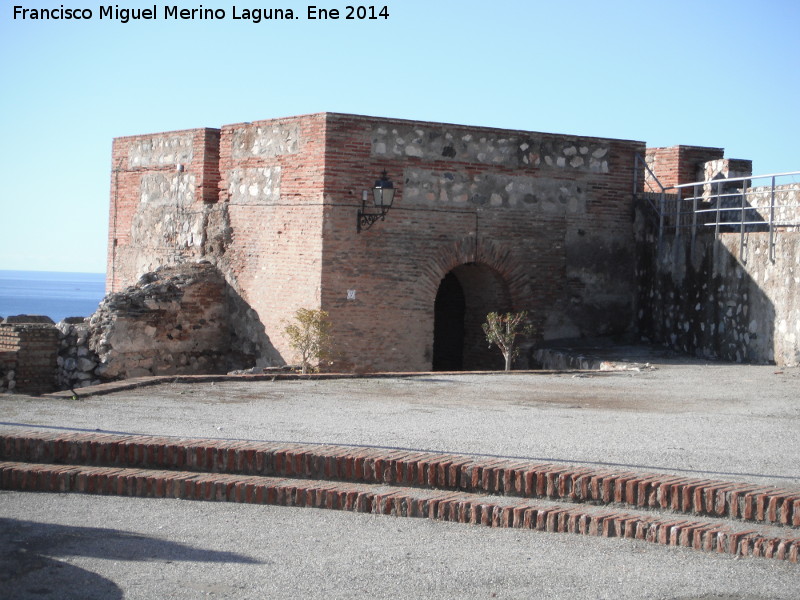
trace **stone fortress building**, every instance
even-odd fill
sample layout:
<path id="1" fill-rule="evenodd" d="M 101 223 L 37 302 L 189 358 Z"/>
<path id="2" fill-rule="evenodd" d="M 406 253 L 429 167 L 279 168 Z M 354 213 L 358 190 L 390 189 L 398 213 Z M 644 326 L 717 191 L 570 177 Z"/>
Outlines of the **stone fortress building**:
<path id="1" fill-rule="evenodd" d="M 325 309 L 334 323 L 337 369 L 363 371 L 491 368 L 498 365 L 499 353 L 489 350 L 480 327 L 489 311 L 528 310 L 541 340 L 645 333 L 669 342 L 672 334 L 652 324 L 652 315 L 664 307 L 648 306 L 653 279 L 642 281 L 650 260 L 646 250 L 646 218 L 635 211 L 635 195 L 655 178 L 666 186 L 724 175 L 750 175 L 750 162 L 724 159 L 722 149 L 679 146 L 647 149 L 644 142 L 494 129 L 326 113 L 225 126 L 120 138 L 114 141 L 108 265 L 108 292 L 119 291 L 160 267 L 207 260 L 223 276 L 227 290 L 231 351 L 261 365 L 290 363 L 294 356 L 283 334 L 284 323 L 300 307 Z M 357 231 L 362 195 L 385 170 L 397 192 L 391 211 L 369 229 Z M 737 360 L 736 352 L 726 356 L 725 340 L 694 340 L 685 349 Z M 751 349 L 739 341 L 739 360 L 776 360 L 772 348 Z M 763 328 L 756 316 L 746 321 L 746 330 Z M 796 343 L 785 357 L 797 360 Z"/>
<path id="2" fill-rule="evenodd" d="M 634 160 L 646 150 L 643 142 L 521 132 L 326 113 L 206 129 L 121 138 L 114 141 L 108 291 L 119 291 L 156 267 L 206 259 L 214 265 L 249 309 L 237 313 L 238 344 L 262 360 L 279 364 L 293 359 L 281 324 L 301 307 L 326 309 L 334 325 L 338 369 L 366 371 L 488 368 L 497 365 L 500 356 L 489 350 L 480 327 L 491 310 L 527 310 L 544 338 L 624 334 L 634 328 L 636 291 L 633 216 Z M 385 171 L 396 187 L 396 198 L 385 219 L 359 232 L 356 223 L 362 195 Z"/>
<path id="3" fill-rule="evenodd" d="M 336 351 L 331 370 L 356 372 L 490 369 L 502 367 L 500 352 L 487 346 L 481 327 L 489 311 L 528 311 L 536 331 L 518 365 L 531 366 L 529 349 L 557 339 L 606 337 L 660 342 L 677 350 L 710 358 L 791 365 L 800 363 L 800 243 L 797 184 L 756 189 L 749 161 L 725 159 L 723 149 L 687 146 L 647 149 L 644 142 L 322 113 L 256 122 L 118 138 L 113 143 L 106 299 L 87 323 L 61 324 L 60 387 L 142 375 L 217 372 L 294 363 L 296 359 L 283 330 L 298 308 L 322 308 L 330 314 Z M 359 219 L 360 210 L 375 211 L 361 200 L 384 172 L 396 191 L 392 208 L 372 225 Z M 82 374 L 63 371 L 77 362 L 93 367 Z M 692 215 L 681 213 L 693 189 Z M 718 182 L 685 188 L 679 186 L 704 179 Z M 719 222 L 739 219 L 741 227 Z"/>

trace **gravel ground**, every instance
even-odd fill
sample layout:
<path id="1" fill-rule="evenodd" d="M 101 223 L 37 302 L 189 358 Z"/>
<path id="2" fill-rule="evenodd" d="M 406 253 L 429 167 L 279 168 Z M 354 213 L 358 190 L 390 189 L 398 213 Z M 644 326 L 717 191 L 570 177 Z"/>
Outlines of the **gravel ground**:
<path id="1" fill-rule="evenodd" d="M 416 519 L 371 516 L 323 510 L 165 500 L 0 492 L 0 562 L 0 596 L 7 598 L 240 598 L 444 598 L 483 599 L 493 598 L 694 599 L 796 599 L 800 583 L 800 566 L 766 559 L 739 559 L 632 541 L 467 526 Z M 4 581 L 2 573 L 25 573 Z"/>
<path id="2" fill-rule="evenodd" d="M 800 370 L 755 366 L 663 364 L 647 371 L 544 375 L 539 374 L 426 376 L 412 378 L 170 384 L 75 401 L 9 396 L 1 401 L 0 430 L 37 426 L 173 436 L 364 445 L 530 458 L 535 460 L 600 465 L 779 485 L 800 485 Z"/>
<path id="3" fill-rule="evenodd" d="M 91 597 L 382 598 L 713 598 L 800 598 L 800 566 L 766 559 L 738 559 L 630 541 L 481 528 L 417 520 L 302 509 L 160 500 L 0 492 L 0 559 L 8 564 L 0 566 L 0 597 L 39 598 Z M 0 398 L 0 429 L 91 430 L 174 436 L 348 444 L 446 451 L 620 467 L 800 488 L 800 369 L 753 366 L 689 364 L 666 360 L 642 370 L 591 374 L 429 375 L 414 378 L 172 384 L 74 401 L 10 396 Z"/>

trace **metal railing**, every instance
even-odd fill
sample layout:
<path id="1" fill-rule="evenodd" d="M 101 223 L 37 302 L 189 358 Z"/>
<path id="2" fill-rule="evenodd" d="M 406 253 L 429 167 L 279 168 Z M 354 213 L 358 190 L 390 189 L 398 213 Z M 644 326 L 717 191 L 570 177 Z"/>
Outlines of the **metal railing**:
<path id="1" fill-rule="evenodd" d="M 673 232 L 676 237 L 683 235 L 688 230 L 692 238 L 692 250 L 698 232 L 712 228 L 717 239 L 721 233 L 739 232 L 740 238 L 740 259 L 744 261 L 745 234 L 749 232 L 768 232 L 770 261 L 775 259 L 775 234 L 780 231 L 800 231 L 800 171 L 700 181 L 674 186 L 664 187 L 642 159 L 637 157 L 637 175 L 640 171 L 640 165 L 644 166 L 645 179 L 641 187 L 646 188 L 643 193 L 639 188 L 639 181 L 635 180 L 636 196 L 648 205 L 657 217 L 660 248 L 665 233 Z M 763 181 L 764 185 L 752 185 L 756 181 Z"/>

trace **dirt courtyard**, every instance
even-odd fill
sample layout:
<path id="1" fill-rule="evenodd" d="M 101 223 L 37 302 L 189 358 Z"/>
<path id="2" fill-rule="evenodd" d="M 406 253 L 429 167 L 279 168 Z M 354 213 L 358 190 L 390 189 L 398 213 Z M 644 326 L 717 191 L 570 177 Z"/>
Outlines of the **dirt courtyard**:
<path id="1" fill-rule="evenodd" d="M 187 384 L 172 383 L 74 400 L 17 396 L 3 396 L 0 429 L 53 428 L 191 437 L 361 445 L 526 458 L 545 461 L 617 466 L 633 469 L 756 482 L 771 485 L 800 485 L 800 369 L 769 366 L 749 366 L 663 359 L 659 362 L 630 365 L 627 370 L 578 372 L 444 375 L 435 373 L 396 378 L 266 381 L 235 380 Z"/>

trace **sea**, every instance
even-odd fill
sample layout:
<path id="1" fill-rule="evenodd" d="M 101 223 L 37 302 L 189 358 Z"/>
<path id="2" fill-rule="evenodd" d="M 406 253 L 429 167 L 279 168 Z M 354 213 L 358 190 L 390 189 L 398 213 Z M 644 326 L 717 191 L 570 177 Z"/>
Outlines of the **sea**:
<path id="1" fill-rule="evenodd" d="M 56 323 L 67 317 L 87 317 L 94 313 L 103 297 L 105 290 L 105 273 L 85 273 L 0 270 L 0 317 L 24 314 L 49 316 Z"/>

